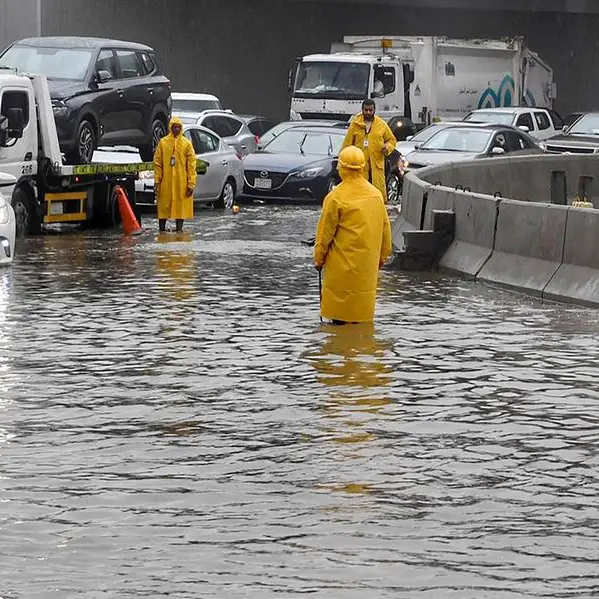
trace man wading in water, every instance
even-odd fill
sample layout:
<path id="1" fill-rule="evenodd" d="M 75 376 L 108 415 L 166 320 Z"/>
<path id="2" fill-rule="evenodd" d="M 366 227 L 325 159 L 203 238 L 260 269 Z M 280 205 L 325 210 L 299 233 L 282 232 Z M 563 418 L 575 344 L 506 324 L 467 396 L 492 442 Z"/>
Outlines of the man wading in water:
<path id="1" fill-rule="evenodd" d="M 314 267 L 323 273 L 323 281 L 320 317 L 331 320 L 333 324 L 372 322 L 374 318 L 379 269 L 392 253 L 391 229 L 386 207 L 381 192 L 364 178 L 365 156 L 359 147 L 349 146 L 340 152 L 338 168 L 342 182 L 329 193 L 325 199 L 318 224 L 314 249 Z"/>

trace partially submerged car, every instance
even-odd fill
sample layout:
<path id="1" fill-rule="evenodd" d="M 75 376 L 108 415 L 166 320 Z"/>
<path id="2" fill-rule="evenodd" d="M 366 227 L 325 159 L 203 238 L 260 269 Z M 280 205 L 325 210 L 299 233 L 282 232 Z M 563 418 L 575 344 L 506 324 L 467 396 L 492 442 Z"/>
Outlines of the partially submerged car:
<path id="1" fill-rule="evenodd" d="M 450 162 L 463 161 L 511 154 L 539 154 L 544 153 L 544 148 L 524 131 L 505 125 L 486 125 L 479 127 L 471 127 L 466 125 L 443 128 L 417 149 L 404 157 L 407 162 L 406 169 L 411 170 Z"/>

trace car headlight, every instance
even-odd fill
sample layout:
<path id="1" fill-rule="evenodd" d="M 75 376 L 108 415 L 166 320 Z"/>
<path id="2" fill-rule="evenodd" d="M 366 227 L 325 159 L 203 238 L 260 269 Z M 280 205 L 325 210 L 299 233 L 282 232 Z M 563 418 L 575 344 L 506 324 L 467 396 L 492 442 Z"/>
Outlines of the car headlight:
<path id="1" fill-rule="evenodd" d="M 306 169 L 293 174 L 293 176 L 301 178 L 314 178 L 323 171 L 323 167 L 315 167 Z"/>
<path id="2" fill-rule="evenodd" d="M 63 100 L 52 100 L 52 107 L 54 116 L 65 116 L 68 112 L 68 107 Z"/>

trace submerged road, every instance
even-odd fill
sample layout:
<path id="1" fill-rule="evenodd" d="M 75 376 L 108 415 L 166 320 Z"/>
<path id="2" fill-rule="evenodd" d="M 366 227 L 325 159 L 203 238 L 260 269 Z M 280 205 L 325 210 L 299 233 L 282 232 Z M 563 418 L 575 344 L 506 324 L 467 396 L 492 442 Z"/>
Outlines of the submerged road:
<path id="1" fill-rule="evenodd" d="M 592 597 L 599 586 L 598 538 L 599 534 L 599 320 L 597 310 L 547 303 L 451 277 L 382 272 L 376 327 L 329 328 L 319 326 L 317 276 L 301 239 L 312 235 L 318 215 L 316 208 L 243 207 L 238 216 L 202 210 L 186 234 L 158 236 L 154 219 L 140 238 L 124 238 L 117 231 L 64 233 L 26 240 L 12 268 L 0 272 L 0 596 L 4 599 L 127 598 L 131 597 L 224 598 L 318 597 L 327 598 L 487 599 Z"/>

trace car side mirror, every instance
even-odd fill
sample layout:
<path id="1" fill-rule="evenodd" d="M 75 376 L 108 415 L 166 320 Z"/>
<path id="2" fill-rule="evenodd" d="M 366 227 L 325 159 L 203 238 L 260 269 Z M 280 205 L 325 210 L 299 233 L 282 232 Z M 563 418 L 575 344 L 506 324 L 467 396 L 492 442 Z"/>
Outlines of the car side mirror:
<path id="1" fill-rule="evenodd" d="M 564 133 L 565 132 L 568 130 L 569 126 L 567 125 L 563 125 L 561 129 Z"/>
<path id="2" fill-rule="evenodd" d="M 410 135 L 406 137 L 406 141 L 410 141 L 414 136 Z"/>
<path id="3" fill-rule="evenodd" d="M 416 150 L 420 148 L 420 144 L 415 144 L 414 147 L 415 151 Z"/>
<path id="4" fill-rule="evenodd" d="M 492 148 L 491 153 L 493 155 L 503 155 L 506 153 L 503 147 L 496 146 Z"/>
<path id="5" fill-rule="evenodd" d="M 10 108 L 7 112 L 7 139 L 18 139 L 22 138 L 24 129 L 24 114 L 22 108 Z"/>
<path id="6" fill-rule="evenodd" d="M 530 132 L 530 128 L 528 126 L 524 125 L 521 125 L 517 128 L 527 133 Z"/>
<path id="7" fill-rule="evenodd" d="M 100 70 L 97 72 L 96 81 L 99 83 L 104 83 L 112 79 L 112 75 L 111 75 L 110 71 L 104 70 Z"/>

